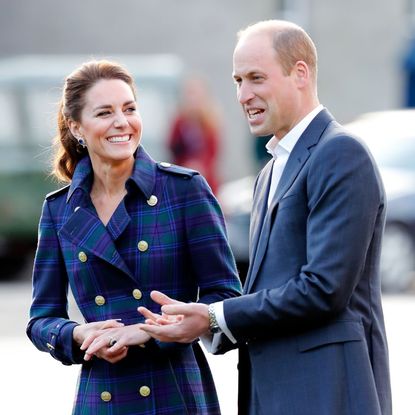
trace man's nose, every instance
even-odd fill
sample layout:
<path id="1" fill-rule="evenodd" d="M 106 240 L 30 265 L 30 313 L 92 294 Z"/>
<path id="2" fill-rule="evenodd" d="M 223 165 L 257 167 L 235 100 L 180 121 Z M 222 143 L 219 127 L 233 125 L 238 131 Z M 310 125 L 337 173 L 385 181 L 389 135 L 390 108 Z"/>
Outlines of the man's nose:
<path id="1" fill-rule="evenodd" d="M 249 102 L 254 96 L 254 94 L 251 88 L 246 84 L 241 84 L 239 87 L 237 95 L 238 100 L 241 104 L 245 104 Z"/>

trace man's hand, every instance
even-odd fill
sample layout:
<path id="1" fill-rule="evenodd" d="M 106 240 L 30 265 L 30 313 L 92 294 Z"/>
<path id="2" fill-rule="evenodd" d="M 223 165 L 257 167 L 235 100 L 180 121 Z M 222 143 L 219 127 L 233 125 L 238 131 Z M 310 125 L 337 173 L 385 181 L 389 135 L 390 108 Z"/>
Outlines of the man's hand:
<path id="1" fill-rule="evenodd" d="M 155 302 L 161 305 L 162 316 L 153 313 L 144 307 L 139 307 L 138 310 L 146 319 L 146 324 L 140 325 L 141 329 L 159 341 L 168 342 L 191 343 L 209 330 L 209 324 L 208 305 L 200 303 L 185 303 L 174 300 L 162 293 L 157 291 L 153 291 L 150 296 Z"/>

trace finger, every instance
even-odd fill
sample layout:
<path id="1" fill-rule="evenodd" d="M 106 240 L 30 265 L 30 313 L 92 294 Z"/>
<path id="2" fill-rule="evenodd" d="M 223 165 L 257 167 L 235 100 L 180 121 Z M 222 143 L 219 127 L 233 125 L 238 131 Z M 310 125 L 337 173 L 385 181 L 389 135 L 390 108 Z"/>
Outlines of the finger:
<path id="1" fill-rule="evenodd" d="M 124 343 L 118 342 L 113 345 L 113 346 L 108 349 L 108 353 L 109 353 L 114 356 L 119 354 L 120 353 L 124 352 L 124 350 L 128 348 L 128 347 L 123 344 Z"/>
<path id="2" fill-rule="evenodd" d="M 158 326 L 158 323 L 153 320 L 149 319 L 146 319 L 145 322 L 146 325 L 153 325 Z"/>
<path id="3" fill-rule="evenodd" d="M 194 312 L 192 309 L 191 304 L 181 303 L 176 303 L 178 304 L 164 305 L 163 305 L 161 310 L 163 314 L 166 314 L 172 316 L 176 315 L 176 316 L 180 315 L 184 316 L 188 315 L 192 315 Z"/>
<path id="4" fill-rule="evenodd" d="M 115 328 L 124 326 L 124 324 L 119 320 L 121 319 L 109 319 L 111 320 L 106 320 L 101 327 L 101 329 Z"/>
<path id="5" fill-rule="evenodd" d="M 95 339 L 89 346 L 86 350 L 85 353 L 90 354 L 96 354 L 97 351 L 104 348 L 108 348 L 108 339 L 105 335 L 105 338 L 103 338 Z"/>
<path id="6" fill-rule="evenodd" d="M 160 326 L 156 325 L 146 324 L 141 326 L 141 329 L 147 333 L 151 336 L 157 338 L 160 334 Z"/>
<path id="7" fill-rule="evenodd" d="M 93 357 L 93 355 L 91 354 L 85 353 L 84 358 L 85 361 L 88 361 L 92 359 Z"/>
<path id="8" fill-rule="evenodd" d="M 150 294 L 151 297 L 153 301 L 163 306 L 163 305 L 172 304 L 182 304 L 181 302 L 171 298 L 159 291 L 152 291 Z"/>
<path id="9" fill-rule="evenodd" d="M 128 352 L 128 347 L 124 347 L 120 353 L 116 355 L 115 356 L 111 355 L 106 356 L 106 360 L 110 362 L 111 363 L 116 363 L 125 358 Z"/>
<path id="10" fill-rule="evenodd" d="M 141 306 L 136 310 L 146 318 L 144 319 L 150 319 L 154 321 L 156 321 L 160 316 L 161 315 L 152 312 L 146 308 Z"/>
<path id="11" fill-rule="evenodd" d="M 102 334 L 98 331 L 95 332 L 87 336 L 84 340 L 80 347 L 81 350 L 85 350 Z"/>

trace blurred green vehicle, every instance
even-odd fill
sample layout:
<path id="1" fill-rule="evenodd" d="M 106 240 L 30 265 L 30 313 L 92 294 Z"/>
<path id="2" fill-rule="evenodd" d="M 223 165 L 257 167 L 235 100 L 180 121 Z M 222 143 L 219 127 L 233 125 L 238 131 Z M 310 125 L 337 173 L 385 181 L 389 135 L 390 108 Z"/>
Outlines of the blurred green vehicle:
<path id="1" fill-rule="evenodd" d="M 126 66 L 135 78 L 138 89 L 138 103 L 144 126 L 142 144 L 156 160 L 166 160 L 168 156 L 165 143 L 171 117 L 177 102 L 183 70 L 181 61 L 174 55 L 114 55 L 110 56 L 52 55 L 24 55 L 0 60 L 0 279 L 14 277 L 32 258 L 36 244 L 38 223 L 42 204 L 45 194 L 63 185 L 50 176 L 51 151 L 50 146 L 56 131 L 56 114 L 63 84 L 65 77 L 80 64 L 93 58 L 103 58 L 115 60 Z"/>

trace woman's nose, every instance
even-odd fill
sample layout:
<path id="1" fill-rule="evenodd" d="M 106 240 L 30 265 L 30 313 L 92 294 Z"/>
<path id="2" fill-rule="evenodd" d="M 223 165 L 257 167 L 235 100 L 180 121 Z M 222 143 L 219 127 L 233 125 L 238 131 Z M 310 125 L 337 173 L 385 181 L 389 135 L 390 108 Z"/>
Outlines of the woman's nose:
<path id="1" fill-rule="evenodd" d="M 119 113 L 121 114 L 116 114 L 116 117 L 114 121 L 114 125 L 116 128 L 120 128 L 124 127 L 129 124 L 128 123 L 126 116 L 125 117 L 124 113 Z"/>

